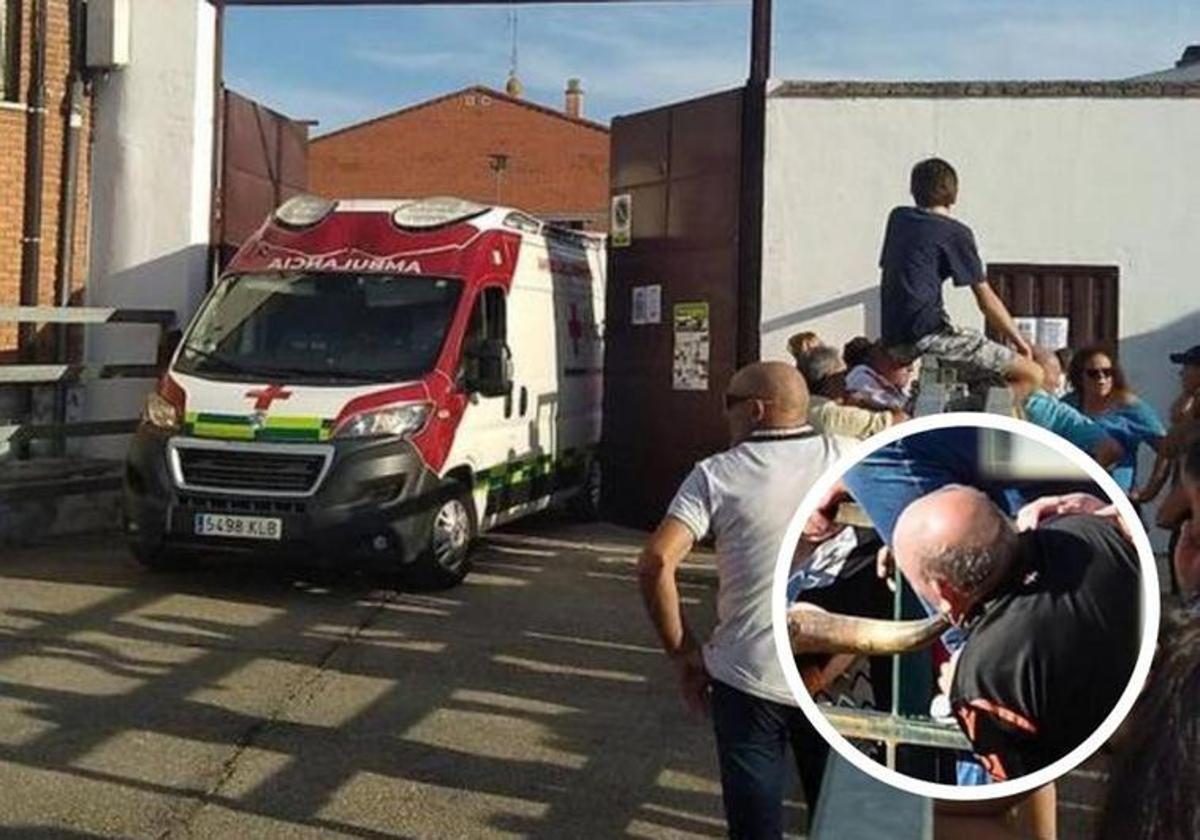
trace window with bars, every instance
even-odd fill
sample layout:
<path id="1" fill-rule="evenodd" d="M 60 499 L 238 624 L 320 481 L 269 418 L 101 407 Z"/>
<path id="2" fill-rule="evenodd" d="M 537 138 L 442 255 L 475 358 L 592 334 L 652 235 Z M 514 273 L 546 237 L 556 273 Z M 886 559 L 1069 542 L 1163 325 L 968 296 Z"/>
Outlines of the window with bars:
<path id="1" fill-rule="evenodd" d="M 1027 336 L 1052 349 L 1068 348 L 1075 349 L 1098 343 L 1116 347 L 1119 331 L 1119 267 L 1109 265 L 1030 264 L 993 263 L 988 265 L 988 277 L 996 291 Z"/>

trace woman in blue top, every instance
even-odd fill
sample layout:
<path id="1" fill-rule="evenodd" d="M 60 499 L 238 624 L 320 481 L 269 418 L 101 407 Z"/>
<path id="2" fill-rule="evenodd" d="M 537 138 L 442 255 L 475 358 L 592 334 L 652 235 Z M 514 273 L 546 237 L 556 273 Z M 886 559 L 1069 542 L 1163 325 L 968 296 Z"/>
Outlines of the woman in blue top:
<path id="1" fill-rule="evenodd" d="M 1123 490 L 1129 492 L 1134 485 L 1139 447 L 1144 444 L 1157 452 L 1166 434 L 1166 429 L 1155 410 L 1135 395 L 1128 386 L 1123 372 L 1106 349 L 1098 345 L 1081 349 L 1071 360 L 1068 377 L 1073 390 L 1064 399 L 1091 417 L 1123 447 L 1124 455 L 1110 470 L 1112 477 Z"/>

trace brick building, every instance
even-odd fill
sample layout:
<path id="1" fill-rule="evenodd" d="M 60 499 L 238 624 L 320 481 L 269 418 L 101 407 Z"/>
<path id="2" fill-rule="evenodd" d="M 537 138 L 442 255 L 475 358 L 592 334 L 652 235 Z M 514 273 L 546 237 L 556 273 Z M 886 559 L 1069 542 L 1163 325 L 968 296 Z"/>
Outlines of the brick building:
<path id="1" fill-rule="evenodd" d="M 313 139 L 309 146 L 309 189 L 330 197 L 410 197 L 445 194 L 518 207 L 545 219 L 591 230 L 603 230 L 607 224 L 609 139 L 608 127 L 582 117 L 582 93 L 576 80 L 570 80 L 562 111 L 482 86 L 473 86 Z"/>
<path id="2" fill-rule="evenodd" d="M 32 0 L 0 0 L 0 203 L 0 305 L 20 304 L 27 171 L 32 158 L 26 142 L 32 114 L 29 108 L 31 73 L 34 64 L 37 4 Z M 47 5 L 45 52 L 45 116 L 41 188 L 40 249 L 37 277 L 37 303 L 54 304 L 55 275 L 59 260 L 58 238 L 62 192 L 63 150 L 67 120 L 72 43 L 69 0 L 43 0 Z M 69 277 L 72 291 L 77 294 L 85 281 L 88 232 L 90 167 L 88 151 L 92 124 L 89 97 L 83 97 L 83 123 L 80 143 L 74 252 Z M 16 354 L 16 325 L 0 323 L 0 362 L 13 361 Z M 38 341 L 39 354 L 45 356 L 46 342 Z"/>

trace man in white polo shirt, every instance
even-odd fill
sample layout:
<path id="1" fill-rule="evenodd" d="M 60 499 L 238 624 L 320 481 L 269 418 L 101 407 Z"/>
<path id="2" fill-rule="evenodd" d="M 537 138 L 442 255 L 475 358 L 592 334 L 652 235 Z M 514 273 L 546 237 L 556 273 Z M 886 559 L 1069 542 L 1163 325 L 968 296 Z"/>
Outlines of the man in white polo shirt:
<path id="1" fill-rule="evenodd" d="M 666 651 L 676 665 L 684 701 L 695 710 L 711 709 L 717 742 L 726 815 L 731 837 L 781 837 L 787 744 L 791 744 L 812 814 L 828 748 L 813 730 L 789 690 L 777 658 L 772 634 L 771 595 L 774 570 L 785 531 L 806 492 L 843 451 L 835 439 L 816 433 L 806 422 L 809 396 L 803 379 L 791 365 L 771 362 L 751 364 L 734 374 L 725 393 L 725 406 L 733 447 L 698 463 L 677 492 L 661 524 L 648 541 L 639 560 L 639 577 L 647 608 Z M 717 601 L 718 625 L 702 649 L 682 616 L 675 573 L 696 542 L 711 531 L 715 535 L 719 586 Z"/>

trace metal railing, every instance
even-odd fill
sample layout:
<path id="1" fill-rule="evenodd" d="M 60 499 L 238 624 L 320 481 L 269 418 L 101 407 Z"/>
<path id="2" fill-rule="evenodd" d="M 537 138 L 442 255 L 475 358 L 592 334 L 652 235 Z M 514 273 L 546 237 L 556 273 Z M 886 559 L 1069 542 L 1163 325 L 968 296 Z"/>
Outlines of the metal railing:
<path id="1" fill-rule="evenodd" d="M 49 324 L 59 325 L 60 331 L 71 325 L 79 326 L 115 324 L 156 325 L 158 329 L 158 360 L 144 364 L 30 364 L 24 363 L 0 365 L 0 386 L 55 386 L 55 422 L 37 422 L 28 416 L 18 419 L 15 425 L 0 427 L 0 443 L 8 443 L 23 464 L 28 459 L 30 441 L 53 440 L 56 454 L 63 453 L 67 439 L 127 434 L 135 430 L 139 421 L 136 417 L 98 421 L 68 422 L 65 417 L 66 387 L 71 384 L 118 379 L 153 379 L 160 375 L 168 331 L 175 325 L 175 313 L 169 310 L 96 307 L 0 306 L 0 323 Z M 57 474 L 52 470 L 11 469 L 8 476 L 0 475 L 0 498 L 28 498 L 91 492 L 119 487 L 121 474 L 114 469 L 98 470 L 95 463 L 65 461 Z M 65 344 L 61 331 L 56 342 L 61 351 Z"/>

